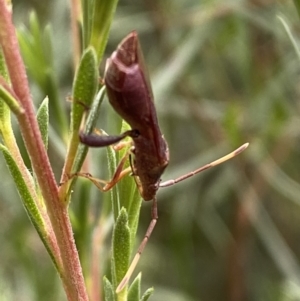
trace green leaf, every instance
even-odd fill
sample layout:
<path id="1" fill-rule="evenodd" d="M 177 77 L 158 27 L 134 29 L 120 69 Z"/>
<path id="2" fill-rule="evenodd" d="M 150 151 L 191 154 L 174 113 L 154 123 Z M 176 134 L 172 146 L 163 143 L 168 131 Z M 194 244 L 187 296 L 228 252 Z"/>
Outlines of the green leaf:
<path id="1" fill-rule="evenodd" d="M 140 301 L 141 282 L 141 273 L 139 273 L 137 277 L 134 280 L 130 286 L 129 290 L 128 291 L 128 301 Z"/>
<path id="2" fill-rule="evenodd" d="M 73 89 L 72 98 L 73 102 L 71 120 L 71 127 L 72 131 L 78 133 L 81 124 L 83 113 L 88 109 L 89 109 L 95 96 L 98 86 L 98 70 L 95 49 L 90 47 L 84 51 L 81 59 L 80 64 L 76 73 L 75 78 L 73 85 Z"/>
<path id="3" fill-rule="evenodd" d="M 31 194 L 29 189 L 19 168 L 17 163 L 14 159 L 9 151 L 4 145 L 0 144 L 0 149 L 2 152 L 8 167 L 16 185 L 21 198 L 22 202 L 29 217 L 32 223 L 37 231 L 58 271 L 61 270 L 53 252 L 52 252 L 48 242 L 48 230 L 45 222 L 32 194 Z"/>
<path id="4" fill-rule="evenodd" d="M 142 199 L 138 190 L 134 177 L 128 175 L 121 180 L 118 186 L 119 195 L 120 203 L 120 207 L 125 207 L 128 213 L 129 221 L 129 225 L 131 233 L 131 245 L 134 246 L 135 239 L 139 218 L 140 208 L 142 203 Z M 122 141 L 128 141 L 128 147 L 125 147 L 119 151 L 119 158 L 121 158 L 127 154 L 130 150 L 131 144 L 131 138 L 127 138 Z M 121 132 L 122 133 L 130 129 L 130 127 L 123 119 L 122 123 Z M 128 159 L 123 168 L 130 167 L 130 160 Z"/>
<path id="5" fill-rule="evenodd" d="M 115 301 L 115 295 L 112 284 L 111 283 L 105 276 L 103 279 L 104 296 L 104 300 L 107 301 Z"/>
<path id="6" fill-rule="evenodd" d="M 129 225 L 131 233 L 131 244 L 133 247 L 136 238 L 136 234 L 138 226 L 140 213 L 141 205 L 143 201 L 139 192 L 136 186 L 136 183 L 134 182 L 135 187 L 134 194 L 132 197 L 132 200 L 130 208 L 128 209 L 129 221 Z"/>
<path id="7" fill-rule="evenodd" d="M 15 97 L 12 93 L 12 91 L 8 91 L 8 87 L 6 88 L 2 85 L 0 85 L 0 97 L 8 106 L 11 110 L 11 111 L 17 115 L 25 113 L 24 112 L 24 110 Z"/>
<path id="8" fill-rule="evenodd" d="M 130 230 L 128 224 L 128 216 L 126 210 L 122 208 L 115 224 L 113 235 L 112 243 L 113 257 L 114 266 L 112 267 L 114 270 L 114 274 L 116 278 L 116 284 L 119 284 L 128 270 L 131 250 L 130 241 Z"/>
<path id="9" fill-rule="evenodd" d="M 119 185 L 120 198 L 121 206 L 125 207 L 128 212 L 131 205 L 134 192 L 136 188 L 136 184 L 134 178 L 134 177 L 127 176 L 122 179 L 122 180 Z M 132 139 L 129 137 L 126 138 L 121 141 L 124 142 L 128 143 L 128 146 L 123 148 L 118 151 L 119 157 L 120 158 L 122 158 L 127 155 L 130 150 L 131 146 Z M 129 125 L 123 120 L 122 121 L 120 134 L 131 129 Z M 129 159 L 125 162 L 124 167 L 124 169 L 128 167 L 130 167 L 130 161 Z"/>
<path id="10" fill-rule="evenodd" d="M 154 289 L 152 288 L 147 289 L 146 291 L 143 295 L 141 299 L 141 301 L 147 301 L 153 293 L 154 291 Z"/>
<path id="11" fill-rule="evenodd" d="M 103 101 L 105 94 L 105 86 L 103 86 L 97 94 L 92 104 L 92 106 L 89 112 L 89 114 L 86 120 L 85 128 L 84 129 L 84 133 L 91 133 L 93 130 L 99 114 L 100 112 L 100 107 Z M 86 145 L 80 144 L 77 150 L 76 158 L 75 159 L 72 170 L 72 174 L 79 171 L 82 165 L 88 150 L 88 148 Z"/>
<path id="12" fill-rule="evenodd" d="M 118 218 L 120 211 L 121 208 L 119 194 L 119 189 L 118 185 L 115 185 L 110 191 L 111 205 L 114 218 L 115 221 Z M 106 151 L 108 164 L 109 178 L 112 178 L 116 170 L 117 166 L 117 156 L 115 150 L 110 146 L 106 148 Z"/>
<path id="13" fill-rule="evenodd" d="M 85 111 L 90 108 L 90 107 L 95 97 L 96 103 L 92 108 L 92 112 L 89 116 L 88 125 L 90 131 L 99 111 L 99 107 L 103 98 L 103 89 L 99 92 L 96 98 L 95 96 L 98 86 L 98 76 L 95 50 L 91 47 L 84 52 L 75 76 L 73 87 L 73 96 L 72 94 L 73 103 L 71 115 L 71 136 L 68 149 L 67 157 L 64 168 L 64 172 L 62 180 L 65 181 L 69 174 L 75 173 L 80 169 L 87 152 L 87 148 L 85 145 L 81 145 L 79 139 L 79 134 L 83 116 Z M 75 182 L 72 179 L 65 187 L 66 194 L 68 196 Z"/>
<path id="14" fill-rule="evenodd" d="M 10 109 L 8 105 L 3 100 L 0 95 L 0 133 L 5 144 L 11 152 L 11 146 L 12 148 L 16 147 L 15 139 L 11 124 L 11 118 Z"/>
<path id="15" fill-rule="evenodd" d="M 10 111 L 9 107 L 6 102 L 5 99 L 1 99 L 1 95 L 0 98 L 0 133 L 2 136 L 4 140 L 10 139 L 14 139 L 12 130 L 11 125 L 11 118 Z M 9 81 L 9 77 L 6 66 L 2 51 L 0 47 L 0 75 L 3 77 L 4 81 L 8 82 Z M 16 101 L 17 100 L 12 100 L 12 102 Z M 0 87 L 3 88 L 4 90 L 4 87 Z M 3 93 L 6 94 L 6 92 Z M 9 99 L 8 102 L 10 101 Z"/>
<path id="16" fill-rule="evenodd" d="M 52 36 L 52 29 L 50 25 L 46 25 L 42 34 L 42 44 L 44 56 L 48 63 L 48 65 L 53 65 L 54 60 L 53 59 L 53 55 Z"/>
<path id="17" fill-rule="evenodd" d="M 41 31 L 39 22 L 36 13 L 32 12 L 29 18 L 29 29 L 22 27 L 18 30 L 18 38 L 23 58 L 26 64 L 28 71 L 33 78 L 43 90 L 46 84 L 45 79 L 45 70 L 50 67 L 45 56 L 43 52 L 43 39 L 42 41 L 43 34 Z"/>
<path id="18" fill-rule="evenodd" d="M 82 27 L 82 35 L 83 49 L 86 49 L 88 46 L 90 41 L 91 33 L 92 20 L 93 16 L 94 2 L 93 0 L 91 1 L 86 1 L 82 0 L 81 2 L 82 12 L 82 18 L 83 22 Z"/>
<path id="19" fill-rule="evenodd" d="M 34 198 L 31 194 L 25 182 L 21 172 L 16 161 L 14 159 L 9 151 L 4 145 L 0 144 L 0 150 L 1 150 L 6 161 L 6 163 L 15 182 L 19 193 L 23 201 L 24 206 L 34 224 L 38 226 L 39 229 L 44 228 L 44 224 L 43 219 L 39 212 L 39 210 L 35 203 Z"/>
<path id="20" fill-rule="evenodd" d="M 48 137 L 49 119 L 49 108 L 48 103 L 49 105 L 48 97 L 46 97 L 41 104 L 37 112 L 37 119 L 40 131 L 41 131 L 42 139 L 44 143 L 46 150 L 48 147 Z"/>
<path id="21" fill-rule="evenodd" d="M 37 112 L 37 119 L 42 138 L 44 144 L 46 149 L 48 149 L 48 140 L 49 120 L 49 112 L 48 101 L 48 97 L 46 97 L 41 104 Z M 35 173 L 34 175 L 36 183 L 36 191 L 40 199 L 41 198 L 42 199 L 43 198 L 42 195 L 40 188 L 37 184 L 36 177 Z"/>
<path id="22" fill-rule="evenodd" d="M 98 62 L 101 62 L 102 58 L 107 42 L 109 32 L 112 20 L 117 6 L 118 0 L 94 0 L 94 8 L 92 21 L 91 36 L 90 44 L 96 49 L 97 54 Z"/>

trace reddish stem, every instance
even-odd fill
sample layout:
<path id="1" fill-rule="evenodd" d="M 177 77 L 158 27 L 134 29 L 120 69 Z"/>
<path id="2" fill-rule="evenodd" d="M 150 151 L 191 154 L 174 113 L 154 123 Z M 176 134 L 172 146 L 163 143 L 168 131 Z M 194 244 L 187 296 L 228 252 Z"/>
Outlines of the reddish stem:
<path id="1" fill-rule="evenodd" d="M 69 300 L 87 301 L 88 299 L 78 255 L 69 218 L 67 209 L 63 201 L 59 200 L 58 189 L 41 136 L 35 114 L 35 112 L 30 94 L 29 87 L 24 65 L 21 56 L 15 30 L 12 21 L 12 14 L 5 0 L 0 0 L 0 40 L 10 77 L 12 87 L 26 113 L 17 116 L 24 141 L 34 170 L 46 204 L 49 215 L 59 246 L 64 267 L 62 278 L 65 290 Z"/>

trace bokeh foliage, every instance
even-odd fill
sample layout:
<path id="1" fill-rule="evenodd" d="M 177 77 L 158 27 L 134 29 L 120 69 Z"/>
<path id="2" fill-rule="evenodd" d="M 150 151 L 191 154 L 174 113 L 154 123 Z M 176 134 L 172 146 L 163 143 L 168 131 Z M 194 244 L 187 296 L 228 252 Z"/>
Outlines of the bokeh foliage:
<path id="1" fill-rule="evenodd" d="M 221 1 L 214 0 L 198 1 L 194 0 L 184 1 L 159 0 L 151 1 L 120 1 L 109 38 L 107 56 L 128 32 L 134 29 L 138 31 L 149 69 L 161 128 L 169 144 L 171 160 L 163 179 L 173 178 L 212 160 L 245 142 L 250 142 L 250 148 L 236 159 L 172 187 L 161 189 L 159 193 L 159 221 L 136 272 L 142 271 L 144 285 L 156 287 L 153 300 L 298 300 L 300 296 L 300 246 L 298 242 L 300 228 L 299 143 L 299 76 L 300 64 L 297 52 L 300 19 L 295 5 L 290 1 L 258 0 Z M 4 161 L 0 158 L 1 173 L 0 222 L 0 300 L 64 300 L 60 282 L 47 253 L 22 208 Z M 59 87 L 59 95 L 52 96 L 61 103 L 50 111 L 49 153 L 58 178 L 61 171 L 65 147 L 65 133 L 58 132 L 57 122 L 65 123 L 64 118 L 54 113 L 57 106 L 68 112 L 67 96 L 71 93 L 73 70 L 68 5 L 62 1 L 43 1 L 43 5 L 36 1 L 15 1 L 15 24 L 28 24 L 30 10 L 35 9 L 42 24 L 49 24 L 52 29 L 54 70 L 49 74 L 51 84 Z M 92 227 L 102 210 L 107 210 L 104 204 L 108 197 L 80 179 L 75 187 L 71 208 L 78 245 L 90 242 L 94 237 L 81 237 L 77 217 L 84 209 L 89 211 L 86 227 Z M 106 150 L 91 150 L 88 167 L 93 175 L 107 178 Z M 102 232 L 93 233 L 100 242 L 103 237 L 101 268 L 109 274 L 107 259 L 110 255 L 110 235 L 102 234 L 110 231 L 110 219 L 103 223 Z M 116 115 L 104 101 L 98 125 L 109 133 L 117 133 Z M 29 74 L 37 107 L 46 95 L 48 87 L 38 82 L 34 74 Z M 141 239 L 150 219 L 150 205 L 143 204 L 139 231 Z M 290 29 L 290 37 L 282 22 Z M 82 258 L 87 255 L 82 250 Z"/>

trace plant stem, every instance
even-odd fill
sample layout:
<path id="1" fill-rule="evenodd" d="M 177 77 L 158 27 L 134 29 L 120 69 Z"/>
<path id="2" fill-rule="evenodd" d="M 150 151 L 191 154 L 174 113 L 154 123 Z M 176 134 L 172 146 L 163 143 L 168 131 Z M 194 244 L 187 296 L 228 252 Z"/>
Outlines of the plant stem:
<path id="1" fill-rule="evenodd" d="M 5 0 L 0 0 L 0 43 L 2 47 L 13 89 L 26 113 L 17 116 L 23 138 L 43 196 L 45 201 L 50 218 L 59 246 L 64 268 L 62 279 L 67 296 L 69 301 L 87 301 L 88 299 L 78 255 L 73 236 L 67 208 L 64 203 L 58 198 L 58 189 L 41 136 L 35 115 L 33 104 L 30 94 L 27 78 L 24 65 L 22 61 L 15 30 L 12 20 L 12 14 Z"/>
<path id="2" fill-rule="evenodd" d="M 80 1 L 78 0 L 72 0 L 70 1 L 71 9 L 71 27 L 73 46 L 74 49 L 73 54 L 74 52 L 73 61 L 73 67 L 75 71 L 80 59 L 81 47 L 81 43 L 79 38 L 79 34 L 78 23 L 80 16 Z"/>

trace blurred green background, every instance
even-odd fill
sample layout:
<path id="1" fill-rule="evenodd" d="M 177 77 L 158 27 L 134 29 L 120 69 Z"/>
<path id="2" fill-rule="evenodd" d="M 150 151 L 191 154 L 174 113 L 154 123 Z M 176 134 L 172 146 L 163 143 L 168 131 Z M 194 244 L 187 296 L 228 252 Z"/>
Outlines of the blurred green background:
<path id="1" fill-rule="evenodd" d="M 300 157 L 300 104 L 299 100 L 300 58 L 297 48 L 300 31 L 300 20 L 294 2 L 285 0 L 235 0 L 231 1 L 211 0 L 152 0 L 134 1 L 120 0 L 110 34 L 106 55 L 110 54 L 125 35 L 134 29 L 138 31 L 151 78 L 160 125 L 169 144 L 171 160 L 162 180 L 173 178 L 224 155 L 245 142 L 250 142 L 249 149 L 233 160 L 174 186 L 161 189 L 158 194 L 159 220 L 156 228 L 146 248 L 136 272 L 142 271 L 144 287 L 154 286 L 155 292 L 150 300 L 162 301 L 201 300 L 227 301 L 266 300 L 300 300 Z M 1 155 L 0 208 L 0 301 L 13 300 L 66 300 L 59 280 L 50 259 L 23 209 L 14 185 Z M 14 20 L 17 27 L 28 24 L 30 11 L 35 10 L 42 25 L 50 24 L 53 34 L 55 74 L 59 88 L 59 97 L 67 114 L 69 105 L 66 98 L 71 94 L 73 74 L 69 3 L 65 1 L 19 1 L 14 1 Z M 65 146 L 55 125 L 55 116 L 50 116 L 53 128 L 49 143 L 49 153 L 58 180 L 62 168 Z M 91 172 L 98 176 L 105 176 L 105 150 L 93 150 L 89 159 Z M 116 116 L 105 101 L 98 126 L 112 134 L 117 133 L 110 119 Z M 90 184 L 90 217 L 100 210 L 104 195 Z M 144 202 L 140 218 L 139 241 L 141 240 L 150 220 L 150 204 Z M 33 79 L 31 91 L 38 106 L 46 95 Z M 109 256 L 110 238 L 108 234 L 103 250 L 101 266 L 104 270 Z M 294 37 L 291 41 L 283 25 L 283 19 Z M 76 187 L 71 212 L 76 209 Z M 100 72 L 103 76 L 104 63 Z"/>

